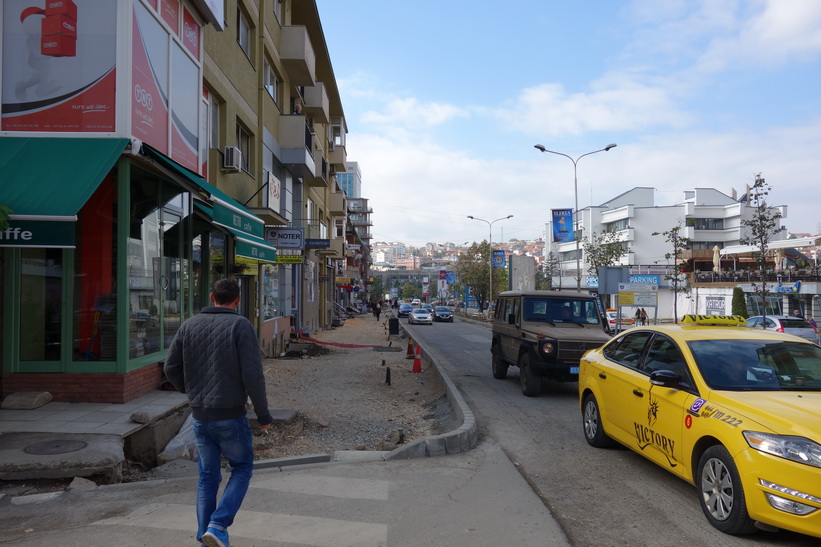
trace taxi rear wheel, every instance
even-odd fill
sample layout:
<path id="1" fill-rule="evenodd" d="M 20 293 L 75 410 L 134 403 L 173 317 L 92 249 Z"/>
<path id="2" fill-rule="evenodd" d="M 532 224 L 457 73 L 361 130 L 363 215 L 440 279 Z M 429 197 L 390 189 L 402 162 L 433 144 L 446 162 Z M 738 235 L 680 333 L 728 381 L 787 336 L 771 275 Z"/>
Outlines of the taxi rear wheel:
<path id="1" fill-rule="evenodd" d="M 754 522 L 749 516 L 739 473 L 729 452 L 722 445 L 715 445 L 706 450 L 699 461 L 697 477 L 701 494 L 700 499 L 702 510 L 712 526 L 725 533 L 733 535 L 740 535 L 747 534 L 757 531 Z"/>
<path id="2" fill-rule="evenodd" d="M 589 394 L 584 398 L 583 413 L 583 424 L 585 439 L 592 447 L 603 448 L 614 446 L 615 442 L 605 434 L 601 421 L 601 417 L 597 401 L 593 394 Z"/>
<path id="3" fill-rule="evenodd" d="M 530 356 L 528 353 L 524 353 L 520 356 L 518 366 L 519 370 L 520 384 L 522 392 L 525 396 L 532 397 L 539 396 L 541 389 L 541 377 L 538 375 L 533 373 L 530 363 Z"/>

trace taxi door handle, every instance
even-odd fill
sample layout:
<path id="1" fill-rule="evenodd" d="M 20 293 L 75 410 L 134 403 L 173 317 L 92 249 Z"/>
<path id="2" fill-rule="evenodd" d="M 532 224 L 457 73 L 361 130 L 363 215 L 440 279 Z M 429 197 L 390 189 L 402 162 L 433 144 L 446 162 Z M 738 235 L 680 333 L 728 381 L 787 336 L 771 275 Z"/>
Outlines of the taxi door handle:
<path id="1" fill-rule="evenodd" d="M 606 379 L 607 377 L 607 375 L 605 373 L 601 372 L 597 375 L 602 379 Z"/>
<path id="2" fill-rule="evenodd" d="M 633 394 L 639 397 L 643 397 L 645 395 L 641 391 L 637 389 L 633 389 Z"/>

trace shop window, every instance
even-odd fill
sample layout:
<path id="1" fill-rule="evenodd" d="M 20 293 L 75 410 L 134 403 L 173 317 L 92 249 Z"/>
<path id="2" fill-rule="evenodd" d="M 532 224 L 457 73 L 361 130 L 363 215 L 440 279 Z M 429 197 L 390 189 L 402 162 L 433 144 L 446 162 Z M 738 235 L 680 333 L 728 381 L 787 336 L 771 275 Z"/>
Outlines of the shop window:
<path id="1" fill-rule="evenodd" d="M 191 233 L 190 196 L 174 184 L 139 168 L 132 168 L 131 211 L 127 251 L 129 298 L 129 327 L 128 331 L 129 357 L 136 358 L 156 352 L 168 347 L 172 338 L 185 318 L 186 307 L 182 297 L 182 288 L 184 264 L 190 257 Z"/>
<path id="2" fill-rule="evenodd" d="M 61 308 L 63 300 L 63 277 L 62 248 L 22 248 L 21 253 L 20 301 L 21 305 L 18 319 L 20 335 L 20 361 L 57 361 L 61 360 L 62 342 L 62 317 Z"/>
<path id="3" fill-rule="evenodd" d="M 262 267 L 262 293 L 263 315 L 263 320 L 269 320 L 278 316 L 279 292 L 278 268 L 270 264 L 264 264 Z"/>

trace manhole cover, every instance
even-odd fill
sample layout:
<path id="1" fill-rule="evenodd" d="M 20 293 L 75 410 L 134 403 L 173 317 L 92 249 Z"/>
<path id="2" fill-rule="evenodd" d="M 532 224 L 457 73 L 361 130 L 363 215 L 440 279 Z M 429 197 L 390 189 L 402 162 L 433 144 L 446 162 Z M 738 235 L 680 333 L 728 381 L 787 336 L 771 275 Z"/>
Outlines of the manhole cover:
<path id="1" fill-rule="evenodd" d="M 87 442 L 76 440 L 55 440 L 37 443 L 30 445 L 24 448 L 24 452 L 34 455 L 52 455 L 68 453 L 80 450 L 87 446 Z"/>

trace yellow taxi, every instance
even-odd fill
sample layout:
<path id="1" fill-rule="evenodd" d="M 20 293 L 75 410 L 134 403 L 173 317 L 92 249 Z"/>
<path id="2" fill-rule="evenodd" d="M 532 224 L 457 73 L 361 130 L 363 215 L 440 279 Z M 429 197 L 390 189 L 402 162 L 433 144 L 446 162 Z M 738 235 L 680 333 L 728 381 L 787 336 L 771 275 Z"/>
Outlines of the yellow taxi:
<path id="1" fill-rule="evenodd" d="M 742 316 L 685 316 L 680 324 L 632 328 L 601 347 L 586 353 L 580 362 L 579 391 L 585 439 L 593 447 L 608 447 L 617 441 L 697 487 L 701 506 L 708 521 L 721 532 L 738 535 L 760 530 L 785 529 L 821 538 L 821 347 L 796 336 L 745 327 Z"/>

